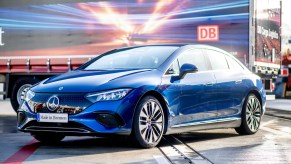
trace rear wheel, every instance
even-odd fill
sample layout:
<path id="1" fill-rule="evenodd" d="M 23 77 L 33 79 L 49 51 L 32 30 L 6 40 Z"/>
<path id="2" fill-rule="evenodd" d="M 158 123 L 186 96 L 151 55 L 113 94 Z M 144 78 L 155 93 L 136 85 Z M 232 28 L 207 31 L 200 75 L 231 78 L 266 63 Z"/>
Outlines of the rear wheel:
<path id="1" fill-rule="evenodd" d="M 235 129 L 239 134 L 253 134 L 257 132 L 259 128 L 261 120 L 262 113 L 262 109 L 261 104 L 258 98 L 253 94 L 249 94 L 247 98 L 244 103 L 242 111 L 242 121 L 241 126 Z"/>
<path id="2" fill-rule="evenodd" d="M 146 96 L 139 103 L 135 113 L 133 124 L 132 132 L 131 136 L 135 143 L 139 146 L 144 148 L 148 148 L 155 147 L 160 141 L 164 132 L 164 128 L 165 122 L 164 113 L 161 105 L 158 100 L 154 97 L 150 96 Z"/>
<path id="3" fill-rule="evenodd" d="M 57 143 L 64 139 L 65 137 L 65 135 L 63 135 L 51 132 L 46 132 L 44 133 L 31 133 L 32 136 L 37 140 L 41 142 L 46 143 L 52 144 Z"/>
<path id="4" fill-rule="evenodd" d="M 30 78 L 26 77 L 25 78 L 21 78 L 17 80 L 12 89 L 11 99 L 10 100 L 13 108 L 16 112 L 18 110 L 19 106 L 22 102 L 26 93 L 30 88 L 32 85 L 40 81 L 34 78 Z"/>

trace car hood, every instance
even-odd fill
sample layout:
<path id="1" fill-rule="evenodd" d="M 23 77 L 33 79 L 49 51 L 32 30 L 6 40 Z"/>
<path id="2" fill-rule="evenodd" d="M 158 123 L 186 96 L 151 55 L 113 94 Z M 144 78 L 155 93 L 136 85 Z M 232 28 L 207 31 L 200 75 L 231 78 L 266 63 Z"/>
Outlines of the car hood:
<path id="1" fill-rule="evenodd" d="M 144 69 L 140 70 L 120 70 L 98 71 L 90 71 L 78 70 L 69 72 L 59 75 L 55 76 L 43 81 L 31 89 L 35 92 L 50 93 L 62 93 L 69 92 L 67 93 L 89 92 L 93 92 L 99 90 L 107 89 L 107 88 L 111 89 L 116 88 L 113 86 L 109 84 L 113 82 L 113 81 L 117 81 L 118 79 L 123 78 L 127 76 L 131 76 L 137 74 L 152 71 L 149 69 Z M 104 87 L 104 83 L 105 84 L 107 84 L 107 87 Z"/>

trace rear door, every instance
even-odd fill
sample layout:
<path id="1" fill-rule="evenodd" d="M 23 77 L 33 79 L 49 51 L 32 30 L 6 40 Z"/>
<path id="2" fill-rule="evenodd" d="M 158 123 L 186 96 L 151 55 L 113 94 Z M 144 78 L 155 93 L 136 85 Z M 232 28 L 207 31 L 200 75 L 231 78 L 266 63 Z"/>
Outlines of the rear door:
<path id="1" fill-rule="evenodd" d="M 245 71 L 246 68 L 242 66 L 242 64 L 237 61 L 235 58 L 228 55 L 225 55 L 226 58 L 229 66 L 229 73 L 231 77 L 230 81 L 231 81 L 233 87 L 232 88 L 233 92 L 232 93 L 232 97 L 233 107 L 231 108 L 235 109 L 235 114 L 239 113 L 240 110 L 245 96 L 246 96 L 248 86 L 245 73 L 246 69 Z"/>
<path id="2" fill-rule="evenodd" d="M 210 61 L 211 65 L 216 81 L 215 85 L 213 86 L 215 91 L 215 95 L 214 99 L 216 102 L 218 118 L 233 115 L 239 113 L 239 108 L 241 101 L 242 97 L 242 93 L 244 88 L 242 85 L 243 79 L 243 72 L 239 70 L 231 69 L 230 70 L 231 65 L 227 62 L 227 58 L 230 62 L 232 59 L 225 54 L 221 52 L 213 50 L 206 50 L 208 56 Z"/>

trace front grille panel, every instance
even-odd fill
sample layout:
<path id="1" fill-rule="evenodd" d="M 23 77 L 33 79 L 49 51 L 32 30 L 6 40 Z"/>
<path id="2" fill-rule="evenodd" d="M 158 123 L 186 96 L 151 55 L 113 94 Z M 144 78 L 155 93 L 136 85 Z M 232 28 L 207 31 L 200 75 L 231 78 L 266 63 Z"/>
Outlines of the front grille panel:
<path id="1" fill-rule="evenodd" d="M 36 93 L 34 97 L 28 102 L 28 106 L 29 105 L 31 110 L 36 113 L 62 113 L 75 114 L 79 113 L 92 104 L 91 102 L 84 97 L 84 94 L 58 94 L 40 93 Z M 48 100 L 53 96 L 57 96 L 59 100 L 59 104 L 57 109 L 52 111 L 48 109 L 47 104 Z"/>

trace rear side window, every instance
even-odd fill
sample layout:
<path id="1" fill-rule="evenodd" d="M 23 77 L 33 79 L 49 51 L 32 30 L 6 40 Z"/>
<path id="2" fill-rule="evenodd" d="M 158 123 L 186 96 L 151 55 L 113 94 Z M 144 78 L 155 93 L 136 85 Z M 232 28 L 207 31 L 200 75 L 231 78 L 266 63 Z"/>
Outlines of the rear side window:
<path id="1" fill-rule="evenodd" d="M 211 50 L 207 50 L 207 54 L 208 54 L 211 65 L 213 70 L 216 70 L 229 69 L 228 64 L 225 57 L 225 54 L 222 53 L 217 51 Z"/>
<path id="2" fill-rule="evenodd" d="M 242 64 L 240 64 L 236 61 L 230 57 L 226 55 L 227 56 L 225 56 L 229 65 L 229 68 L 232 70 L 244 70 L 243 66 L 240 65 Z"/>
<path id="3" fill-rule="evenodd" d="M 188 50 L 182 53 L 178 58 L 179 63 L 180 67 L 184 64 L 186 63 L 195 65 L 198 69 L 198 71 L 203 71 L 208 70 L 208 68 L 205 56 L 202 50 L 192 49 L 194 50 Z"/>

